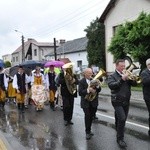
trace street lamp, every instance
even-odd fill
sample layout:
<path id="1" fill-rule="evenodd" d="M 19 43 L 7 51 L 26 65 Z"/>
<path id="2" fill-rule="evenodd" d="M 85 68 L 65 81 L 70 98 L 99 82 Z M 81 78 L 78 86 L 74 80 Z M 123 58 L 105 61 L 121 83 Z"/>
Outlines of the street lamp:
<path id="1" fill-rule="evenodd" d="M 22 40 L 22 62 L 26 61 L 25 60 L 25 56 L 24 45 L 24 38 L 23 33 L 17 30 L 14 31 L 17 32 L 18 32 L 22 34 L 21 38 Z"/>

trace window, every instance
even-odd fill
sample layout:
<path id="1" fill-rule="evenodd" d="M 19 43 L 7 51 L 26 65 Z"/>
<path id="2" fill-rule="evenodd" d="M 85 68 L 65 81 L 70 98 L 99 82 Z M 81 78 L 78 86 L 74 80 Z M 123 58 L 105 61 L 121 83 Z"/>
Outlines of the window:
<path id="1" fill-rule="evenodd" d="M 15 57 L 13 57 L 13 62 L 15 62 Z"/>
<path id="2" fill-rule="evenodd" d="M 77 61 L 77 67 L 81 68 L 82 66 L 82 60 L 78 60 L 80 61 Z"/>
<path id="3" fill-rule="evenodd" d="M 18 62 L 18 55 L 16 58 L 16 62 Z"/>
<path id="4" fill-rule="evenodd" d="M 37 56 L 37 49 L 34 49 L 34 56 Z"/>
<path id="5" fill-rule="evenodd" d="M 116 25 L 118 26 L 113 26 L 113 35 L 115 35 L 120 26 L 123 26 L 121 25 Z"/>
<path id="6" fill-rule="evenodd" d="M 42 48 L 41 53 L 42 57 L 44 54 L 44 50 Z"/>

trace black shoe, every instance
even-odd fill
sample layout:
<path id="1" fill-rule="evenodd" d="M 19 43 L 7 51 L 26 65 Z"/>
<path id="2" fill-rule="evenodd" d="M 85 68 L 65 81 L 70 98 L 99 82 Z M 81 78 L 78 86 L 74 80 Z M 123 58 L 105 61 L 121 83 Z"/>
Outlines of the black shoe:
<path id="1" fill-rule="evenodd" d="M 74 123 L 72 121 L 68 121 L 68 124 L 73 125 Z"/>
<path id="2" fill-rule="evenodd" d="M 68 125 L 68 121 L 65 121 L 64 124 L 66 127 Z"/>
<path id="3" fill-rule="evenodd" d="M 122 140 L 117 140 L 118 145 L 122 148 L 123 148 L 127 147 L 126 143 Z"/>
<path id="4" fill-rule="evenodd" d="M 150 129 L 148 132 L 148 136 L 150 137 Z"/>
<path id="5" fill-rule="evenodd" d="M 86 134 L 86 140 L 90 140 L 91 139 L 91 135 L 90 134 Z"/>
<path id="6" fill-rule="evenodd" d="M 94 136 L 94 133 L 92 132 L 89 133 L 91 134 L 89 135 Z"/>

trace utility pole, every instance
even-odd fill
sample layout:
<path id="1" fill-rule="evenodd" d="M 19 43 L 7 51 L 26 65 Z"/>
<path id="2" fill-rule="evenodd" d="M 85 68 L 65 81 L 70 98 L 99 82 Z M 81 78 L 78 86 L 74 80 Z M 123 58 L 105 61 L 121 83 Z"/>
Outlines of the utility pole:
<path id="1" fill-rule="evenodd" d="M 21 38 L 22 44 L 22 62 L 26 61 L 25 60 L 25 51 L 24 46 L 25 48 L 24 43 L 24 37 L 22 32 L 17 30 L 14 31 L 22 34 Z"/>
<path id="2" fill-rule="evenodd" d="M 25 56 L 24 45 L 24 36 L 22 34 L 22 62 L 26 61 L 25 60 Z"/>
<path id="3" fill-rule="evenodd" d="M 54 52 L 55 60 L 57 60 L 57 56 L 56 49 L 56 39 L 54 37 Z"/>

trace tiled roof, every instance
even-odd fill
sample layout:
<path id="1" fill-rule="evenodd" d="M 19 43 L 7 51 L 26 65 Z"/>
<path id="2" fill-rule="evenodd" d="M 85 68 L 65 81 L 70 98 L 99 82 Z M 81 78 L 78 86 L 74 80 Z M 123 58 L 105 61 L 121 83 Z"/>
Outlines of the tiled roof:
<path id="1" fill-rule="evenodd" d="M 57 54 L 68 53 L 76 52 L 81 51 L 86 51 L 86 48 L 88 40 L 87 37 L 82 37 L 84 38 L 75 39 L 71 41 L 67 41 L 67 42 L 58 47 L 56 51 L 57 51 Z M 54 55 L 54 52 L 52 52 L 48 54 L 45 56 L 49 56 Z"/>

